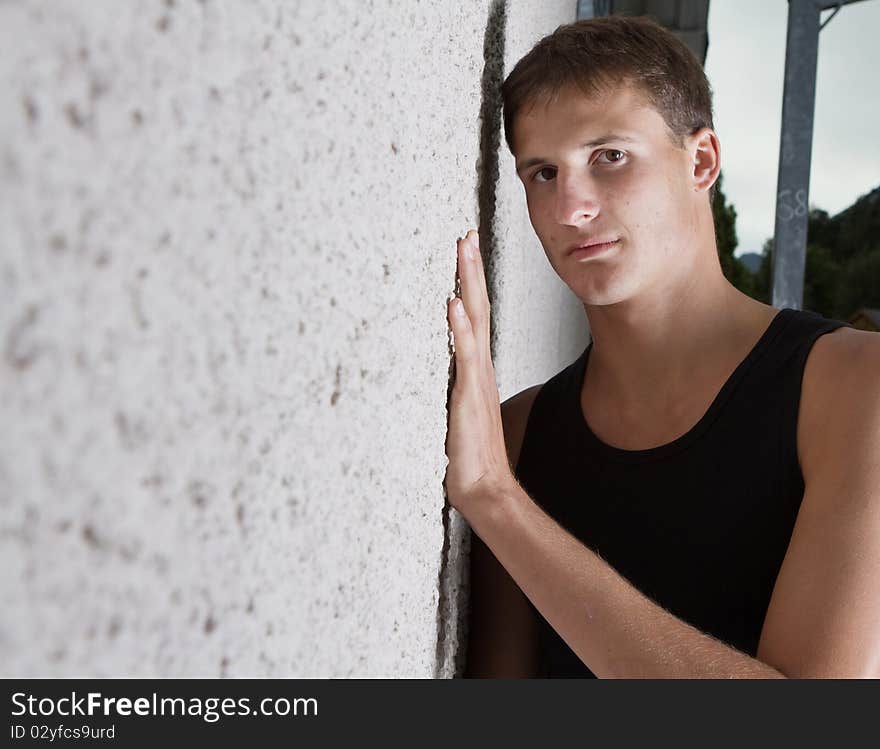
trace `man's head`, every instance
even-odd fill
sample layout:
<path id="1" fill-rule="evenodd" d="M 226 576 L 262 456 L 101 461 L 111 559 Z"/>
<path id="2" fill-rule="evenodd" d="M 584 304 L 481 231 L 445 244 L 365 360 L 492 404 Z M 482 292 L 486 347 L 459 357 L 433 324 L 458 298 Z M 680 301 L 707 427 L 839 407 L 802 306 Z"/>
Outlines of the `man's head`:
<path id="1" fill-rule="evenodd" d="M 675 293 L 719 270 L 714 244 L 709 196 L 720 168 L 719 145 L 712 127 L 710 88 L 698 61 L 676 37 L 648 19 L 609 17 L 563 26 L 541 41 L 516 66 L 503 85 L 505 133 L 525 189 L 531 221 L 556 272 L 587 305 L 608 305 L 636 296 L 647 290 Z M 585 253 L 570 253 L 572 246 L 614 239 L 614 244 Z"/>
<path id="2" fill-rule="evenodd" d="M 514 143 L 515 118 L 520 111 L 538 101 L 558 95 L 564 89 L 573 88 L 593 97 L 627 85 L 635 87 L 664 119 L 674 142 L 681 146 L 685 137 L 702 128 L 713 128 L 711 88 L 701 65 L 687 47 L 674 34 L 647 18 L 612 16 L 581 21 L 563 26 L 541 40 L 517 64 L 505 80 L 502 88 L 505 137 L 512 153 L 516 153 Z"/>

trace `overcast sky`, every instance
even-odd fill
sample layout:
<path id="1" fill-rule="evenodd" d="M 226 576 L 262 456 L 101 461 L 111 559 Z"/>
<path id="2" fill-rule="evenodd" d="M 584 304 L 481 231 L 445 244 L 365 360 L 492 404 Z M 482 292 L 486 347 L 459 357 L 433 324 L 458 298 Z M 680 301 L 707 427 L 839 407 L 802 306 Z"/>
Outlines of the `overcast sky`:
<path id="1" fill-rule="evenodd" d="M 737 209 L 738 254 L 760 250 L 765 240 L 773 235 L 787 23 L 788 0 L 710 0 L 708 25 L 709 41 L 705 67 L 714 92 L 715 123 L 721 142 L 725 194 Z M 880 90 L 875 73 L 880 66 L 880 0 L 862 0 L 843 7 L 820 34 L 809 204 L 834 214 L 850 205 L 857 198 L 880 184 Z M 822 12 L 823 21 L 832 11 Z"/>

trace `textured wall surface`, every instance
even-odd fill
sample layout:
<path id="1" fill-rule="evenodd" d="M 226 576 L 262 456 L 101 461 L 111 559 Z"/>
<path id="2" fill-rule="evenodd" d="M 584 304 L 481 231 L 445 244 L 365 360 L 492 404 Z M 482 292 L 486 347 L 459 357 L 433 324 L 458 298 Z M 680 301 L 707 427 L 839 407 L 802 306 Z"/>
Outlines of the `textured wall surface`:
<path id="1" fill-rule="evenodd" d="M 0 661 L 5 676 L 450 676 L 456 670 L 467 536 L 461 517 L 444 506 L 446 403 L 450 358 L 444 305 L 454 286 L 455 238 L 478 222 L 481 90 L 488 22 L 505 4 L 471 0 L 435 3 L 173 0 L 123 4 L 110 0 L 8 0 L 0 5 L 0 243 L 0 564 L 3 568 Z M 494 278 L 499 380 L 508 391 L 558 368 L 561 292 L 541 269 L 541 257 L 509 173 L 499 189 L 497 231 L 506 255 Z M 573 2 L 511 2 L 507 55 L 574 15 Z M 538 303 L 548 323 L 533 320 L 521 300 Z"/>
<path id="2" fill-rule="evenodd" d="M 484 45 L 485 62 L 482 81 L 480 186 L 479 193 L 481 251 L 485 261 L 492 309 L 492 348 L 500 399 L 504 400 L 528 386 L 544 381 L 579 355 L 588 341 L 588 328 L 582 305 L 553 271 L 530 224 L 524 193 L 515 171 L 514 159 L 504 142 L 499 85 L 519 59 L 543 36 L 552 32 L 559 24 L 574 22 L 576 7 L 570 0 L 511 0 L 491 3 Z M 469 556 L 471 529 L 454 509 L 449 514 L 440 591 L 441 630 L 438 645 L 438 676 L 456 676 L 464 672 L 467 636 Z"/>

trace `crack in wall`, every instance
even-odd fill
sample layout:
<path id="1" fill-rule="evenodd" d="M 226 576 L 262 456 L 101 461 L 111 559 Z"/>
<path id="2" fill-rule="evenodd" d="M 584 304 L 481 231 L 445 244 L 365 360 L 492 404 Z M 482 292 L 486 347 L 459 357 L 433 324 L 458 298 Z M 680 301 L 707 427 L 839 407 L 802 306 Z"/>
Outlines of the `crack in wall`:
<path id="1" fill-rule="evenodd" d="M 496 188 L 499 176 L 499 151 L 502 127 L 501 104 L 501 85 L 504 77 L 507 0 L 492 0 L 488 13 L 483 48 L 484 65 L 481 80 L 480 134 L 477 191 L 481 256 L 484 263 L 490 306 L 490 353 L 495 360 L 497 339 L 494 324 L 495 260 L 496 240 L 495 236 Z M 464 673 L 468 634 L 469 554 L 471 531 L 464 518 L 450 507 L 443 487 L 444 503 L 442 514 L 444 540 L 438 577 L 437 634 L 434 678 L 460 678 Z M 455 382 L 454 359 L 450 341 L 449 348 L 450 362 L 447 395 L 447 431 L 448 427 L 448 407 Z M 454 565 L 456 555 L 461 564 Z"/>

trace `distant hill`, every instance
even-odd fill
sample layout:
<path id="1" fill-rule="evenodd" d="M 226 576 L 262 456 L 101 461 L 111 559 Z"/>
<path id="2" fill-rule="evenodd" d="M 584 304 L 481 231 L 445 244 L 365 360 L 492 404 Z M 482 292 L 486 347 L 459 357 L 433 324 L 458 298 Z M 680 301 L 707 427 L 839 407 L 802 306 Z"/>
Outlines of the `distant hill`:
<path id="1" fill-rule="evenodd" d="M 755 273 L 758 271 L 761 265 L 762 255 L 758 253 L 750 252 L 752 253 L 747 253 L 737 256 L 737 259 L 747 267 L 750 272 Z"/>

